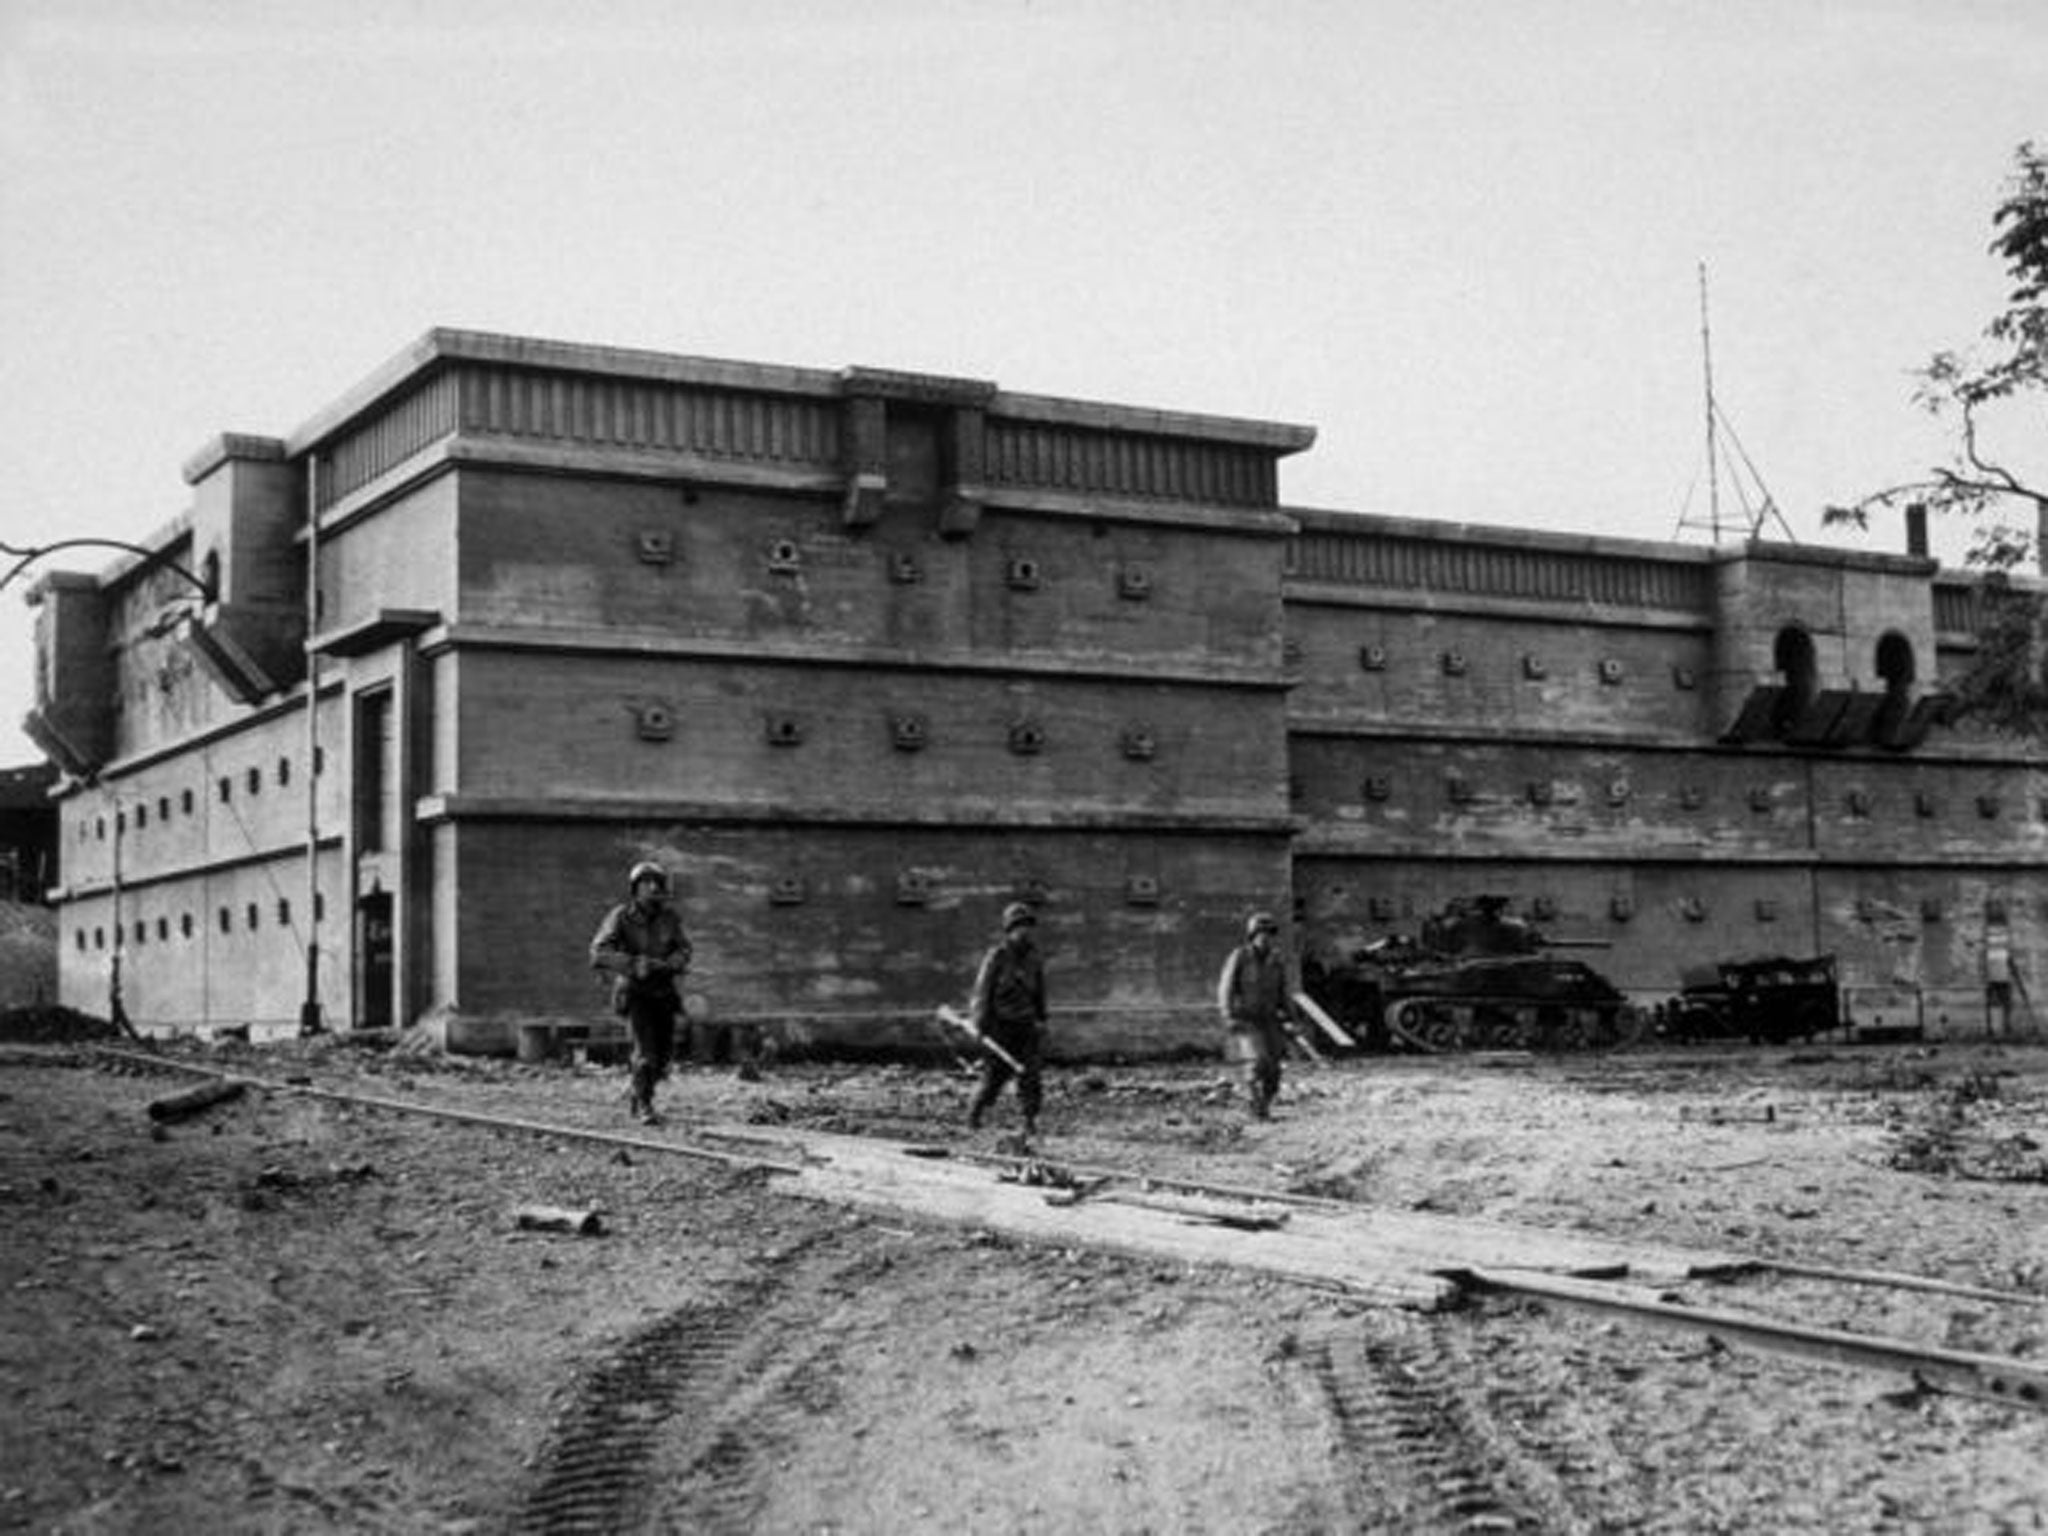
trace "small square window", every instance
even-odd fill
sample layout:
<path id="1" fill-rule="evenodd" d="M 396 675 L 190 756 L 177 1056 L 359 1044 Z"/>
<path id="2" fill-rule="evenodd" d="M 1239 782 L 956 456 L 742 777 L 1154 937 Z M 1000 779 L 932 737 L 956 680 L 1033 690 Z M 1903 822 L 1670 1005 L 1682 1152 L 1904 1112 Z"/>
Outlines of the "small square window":
<path id="1" fill-rule="evenodd" d="M 912 752 L 921 750 L 929 743 L 929 722 L 927 717 L 921 713 L 908 712 L 890 715 L 889 722 L 892 745 L 899 751 Z"/>

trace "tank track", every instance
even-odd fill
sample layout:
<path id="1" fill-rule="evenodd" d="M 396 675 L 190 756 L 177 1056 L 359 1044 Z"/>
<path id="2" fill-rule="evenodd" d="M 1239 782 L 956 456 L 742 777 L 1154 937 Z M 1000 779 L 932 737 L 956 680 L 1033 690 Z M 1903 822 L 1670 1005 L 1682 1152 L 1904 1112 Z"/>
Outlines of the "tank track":
<path id="1" fill-rule="evenodd" d="M 1637 1042 L 1644 1033 L 1642 1012 L 1625 1001 L 1533 1001 L 1525 997 L 1417 996 L 1389 1003 L 1383 1019 L 1392 1039 L 1417 1051 L 1442 1054 L 1475 1051 L 1607 1051 Z"/>

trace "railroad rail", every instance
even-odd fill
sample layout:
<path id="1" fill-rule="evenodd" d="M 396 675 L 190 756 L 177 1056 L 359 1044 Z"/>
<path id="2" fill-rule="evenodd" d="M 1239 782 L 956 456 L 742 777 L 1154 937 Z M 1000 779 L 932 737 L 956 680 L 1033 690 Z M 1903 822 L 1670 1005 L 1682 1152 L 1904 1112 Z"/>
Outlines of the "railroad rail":
<path id="1" fill-rule="evenodd" d="M 1921 1387 L 2048 1413 L 2048 1368 L 2018 1359 L 1964 1352 L 1875 1336 L 1797 1325 L 1746 1313 L 1682 1305 L 1593 1279 L 1538 1270 L 1493 1266 L 1455 1266 L 1439 1270 L 1440 1277 L 1475 1294 L 1511 1294 L 1571 1309 L 1595 1311 L 1666 1331 L 1674 1330 L 1775 1354 L 1906 1375 Z M 704 1127 L 692 1135 L 659 1137 L 522 1119 L 236 1072 L 147 1052 L 93 1045 L 89 1058 L 134 1069 L 182 1074 L 271 1093 L 508 1131 L 798 1176 L 832 1161 L 807 1149 L 801 1136 Z M 1111 1185 L 1148 1190 L 1176 1190 L 1203 1197 L 1332 1214 L 1370 1210 L 1351 1202 L 1289 1192 L 1158 1176 L 1114 1166 L 1065 1164 L 1056 1169 L 1061 1194 L 1079 1190 L 1094 1204 Z M 1912 1290 L 2004 1305 L 2048 1307 L 2048 1297 L 1884 1271 L 1867 1271 L 1744 1256 L 1742 1268 L 1838 1283 Z M 1016 1181 L 1029 1171 L 1047 1172 L 1042 1159 L 940 1147 L 903 1146 L 900 1150 L 994 1169 Z M 1212 1246 L 1206 1253 L 1216 1263 L 1260 1270 L 1257 1235 L 1245 1237 L 1241 1261 Z M 1067 1240 L 1087 1244 L 1079 1232 Z"/>

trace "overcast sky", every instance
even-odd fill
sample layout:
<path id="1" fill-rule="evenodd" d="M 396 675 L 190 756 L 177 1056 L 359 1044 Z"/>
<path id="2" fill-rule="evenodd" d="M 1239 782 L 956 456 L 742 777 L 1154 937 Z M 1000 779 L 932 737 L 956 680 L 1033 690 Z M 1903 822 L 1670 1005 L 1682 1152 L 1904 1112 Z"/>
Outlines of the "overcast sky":
<path id="1" fill-rule="evenodd" d="M 148 536 L 186 506 L 181 463 L 219 431 L 284 435 L 433 325 L 833 369 L 854 363 L 979 377 L 1011 389 L 1314 425 L 1319 442 L 1280 471 L 1289 504 L 1663 539 L 1706 517 L 1699 266 L 1709 273 L 1717 397 L 1796 537 L 1825 542 L 1820 507 L 1910 475 L 1943 455 L 1943 437 L 1911 403 L 1911 372 L 1935 349 L 1969 344 L 2005 297 L 1989 219 L 2022 139 L 2048 140 L 2048 5 L 2039 0 L 1328 0 L 619 0 L 305 4 L 290 0 L 0 0 L 0 540 Z M 35 758 L 16 724 L 30 701 L 31 627 L 20 583 L 0 596 L 0 766 Z"/>

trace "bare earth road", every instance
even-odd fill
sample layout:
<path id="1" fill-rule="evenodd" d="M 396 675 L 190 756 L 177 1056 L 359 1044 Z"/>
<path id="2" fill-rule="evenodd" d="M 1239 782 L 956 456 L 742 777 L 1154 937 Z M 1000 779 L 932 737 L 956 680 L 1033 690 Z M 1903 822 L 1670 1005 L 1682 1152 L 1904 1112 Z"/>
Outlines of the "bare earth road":
<path id="1" fill-rule="evenodd" d="M 296 1091 L 248 1091 L 187 1118 L 154 1123 L 147 1106 L 196 1079 L 113 1064 L 84 1045 L 0 1049 L 0 1202 L 6 1214 L 0 1528 L 40 1531 L 686 1531 L 878 1532 L 1771 1531 L 2030 1532 L 2048 1529 L 2048 1411 L 1925 1390 L 1904 1372 L 1843 1368 L 1505 1297 L 1418 1312 L 1223 1266 L 1173 1264 L 798 1198 L 761 1167 L 396 1113 Z M 1373 1059 L 1292 1071 L 1275 1121 L 1254 1126 L 1214 1065 L 1056 1071 L 1038 1160 L 1502 1221 L 1947 1282 L 1934 1292 L 1761 1273 L 1661 1288 L 1666 1298 L 2048 1366 L 2048 1047 L 1945 1046 L 1471 1060 Z M 967 1080 L 952 1070 L 779 1065 L 755 1081 L 697 1069 L 670 1086 L 667 1127 L 645 1134 L 623 1117 L 620 1070 L 462 1062 L 326 1041 L 177 1059 L 316 1088 L 682 1142 L 708 1127 L 828 1131 L 991 1153 L 1011 1129 L 960 1130 Z M 600 1232 L 522 1229 L 515 1213 L 535 1205 L 601 1212 Z"/>

